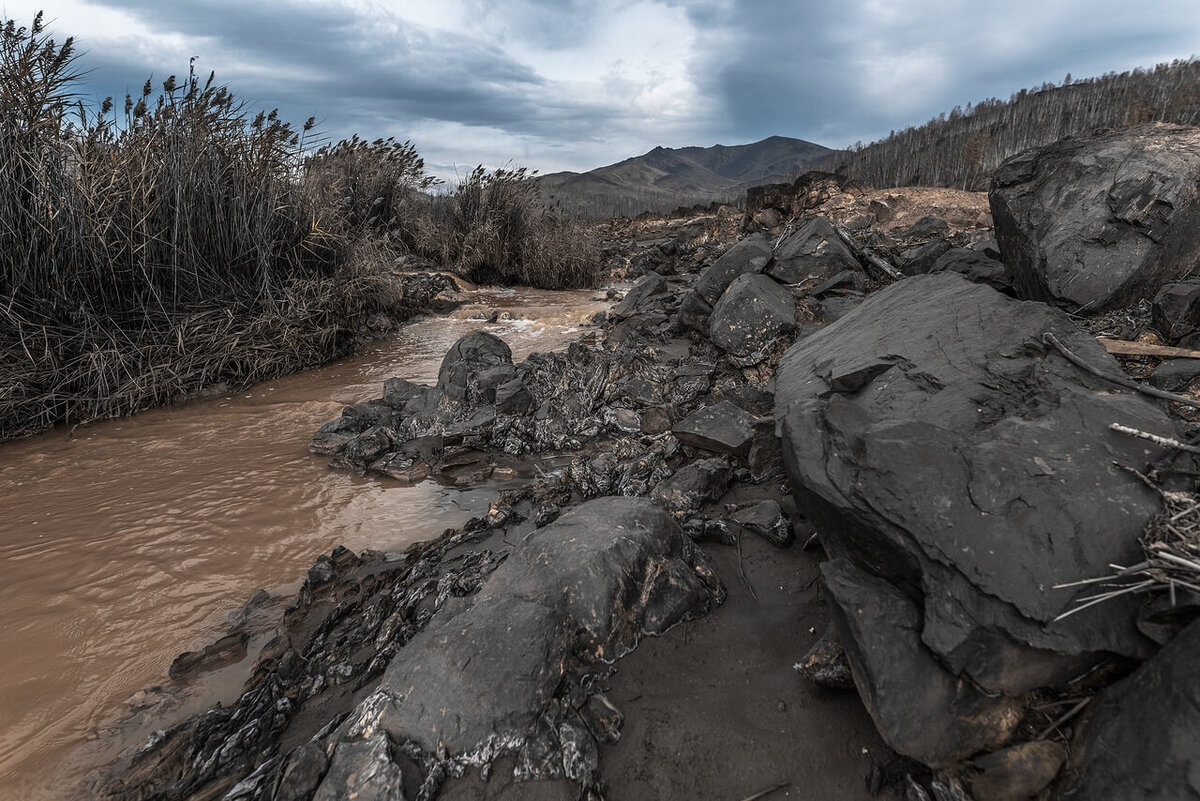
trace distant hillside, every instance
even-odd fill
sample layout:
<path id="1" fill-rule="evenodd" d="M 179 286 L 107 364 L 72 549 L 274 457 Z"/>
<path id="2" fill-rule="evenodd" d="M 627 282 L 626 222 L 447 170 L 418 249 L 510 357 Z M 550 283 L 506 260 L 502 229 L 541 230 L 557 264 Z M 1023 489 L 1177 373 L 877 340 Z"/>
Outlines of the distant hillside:
<path id="1" fill-rule="evenodd" d="M 1160 121 L 1190 125 L 1200 124 L 1200 60 L 1193 58 L 1144 69 L 1075 81 L 1068 75 L 1060 86 L 1050 83 L 1012 95 L 1007 102 L 992 97 L 966 109 L 958 107 L 923 125 L 892 133 L 886 140 L 834 153 L 813 163 L 809 168 L 843 172 L 854 179 L 877 187 L 932 186 L 985 190 L 993 170 L 1004 160 L 1026 149 L 1046 145 L 1068 136 L 1086 135 L 1095 130 Z"/>
<path id="2" fill-rule="evenodd" d="M 569 216 L 582 217 L 634 216 L 644 211 L 669 211 L 681 206 L 737 199 L 749 186 L 789 180 L 815 160 L 836 152 L 828 148 L 798 139 L 774 136 L 752 144 L 732 146 L 669 148 L 657 147 L 645 154 L 584 173 L 564 172 L 549 174 L 537 179 L 543 199 Z"/>

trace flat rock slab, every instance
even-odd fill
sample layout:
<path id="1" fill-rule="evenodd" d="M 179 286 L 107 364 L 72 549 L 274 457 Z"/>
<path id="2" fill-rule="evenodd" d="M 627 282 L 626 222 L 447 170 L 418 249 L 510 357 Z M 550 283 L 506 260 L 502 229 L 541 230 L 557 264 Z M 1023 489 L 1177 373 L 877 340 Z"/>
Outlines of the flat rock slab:
<path id="1" fill-rule="evenodd" d="M 755 417 L 729 401 L 722 400 L 714 404 L 706 405 L 674 426 L 673 433 L 684 444 L 703 450 L 740 456 L 746 454 L 754 438 Z"/>
<path id="2" fill-rule="evenodd" d="M 1020 297 L 1060 303 L 1073 311 L 1101 312 L 1153 296 L 1160 286 L 1186 275 L 1200 257 L 1200 128 L 1151 124 L 1091 138 L 1073 138 L 1011 158 L 996 171 L 989 196 L 1001 258 L 1012 269 L 1015 287 Z"/>
<path id="3" fill-rule="evenodd" d="M 502 753 L 513 753 L 532 733 L 561 688 L 581 669 L 602 667 L 631 650 L 644 633 L 661 633 L 676 622 L 704 613 L 723 599 L 723 591 L 702 553 L 686 539 L 666 511 L 644 499 L 609 497 L 585 503 L 526 535 L 474 595 L 450 599 L 425 630 L 397 652 L 375 692 L 364 700 L 341 728 L 338 748 L 368 739 L 381 729 L 397 742 L 412 742 L 431 755 L 443 749 L 454 757 L 487 761 Z M 336 754 L 325 782 L 348 788 L 351 777 L 337 772 Z"/>
<path id="4" fill-rule="evenodd" d="M 830 555 L 849 557 L 868 571 L 925 596 L 922 640 L 954 671 L 966 671 L 987 688 L 1019 693 L 1053 679 L 1072 666 L 1055 655 L 1077 657 L 1102 650 L 1143 657 L 1150 645 L 1134 627 L 1132 609 L 1116 603 L 1053 622 L 1071 607 L 1079 591 L 1054 586 L 1106 574 L 1111 563 L 1131 564 L 1140 559 L 1139 535 L 1161 504 L 1156 495 L 1114 462 L 1142 470 L 1158 448 L 1108 430 L 1114 422 L 1165 435 L 1174 431 L 1168 416 L 1151 401 L 1084 373 L 1043 342 L 1043 333 L 1052 332 L 1090 364 L 1119 376 L 1120 368 L 1095 339 L 1077 330 L 1066 315 L 1042 304 L 1016 301 L 950 272 L 905 279 L 875 294 L 847 316 L 794 345 L 782 359 L 776 385 L 776 413 L 785 463 L 801 510 L 815 522 Z"/>
<path id="5" fill-rule="evenodd" d="M 1069 801 L 1109 798 L 1130 801 L 1193 801 L 1200 796 L 1200 684 L 1197 680 L 1197 667 L 1200 663 L 1200 625 L 1194 622 L 1151 659 L 1138 668 L 1132 676 L 1107 689 L 1093 700 L 1074 745 L 1056 800 Z"/>
<path id="6" fill-rule="evenodd" d="M 714 308 L 709 321 L 709 335 L 711 340 L 725 351 L 736 366 L 747 367 L 763 361 L 783 336 L 795 328 L 796 302 L 792 292 L 764 274 L 740 275 L 721 297 Z"/>

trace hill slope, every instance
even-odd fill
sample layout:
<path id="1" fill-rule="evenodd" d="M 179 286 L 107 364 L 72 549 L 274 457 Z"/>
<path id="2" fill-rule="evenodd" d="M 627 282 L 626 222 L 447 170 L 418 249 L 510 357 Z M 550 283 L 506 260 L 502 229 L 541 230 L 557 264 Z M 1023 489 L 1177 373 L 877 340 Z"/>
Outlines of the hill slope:
<path id="1" fill-rule="evenodd" d="M 606 216 L 632 216 L 647 210 L 667 211 L 681 206 L 735 198 L 752 185 L 789 180 L 813 161 L 832 154 L 831 149 L 803 140 L 774 136 L 752 144 L 732 146 L 669 148 L 657 147 L 645 154 L 584 173 L 564 172 L 550 174 L 537 178 L 544 200 L 571 216 L 595 217 Z"/>
<path id="2" fill-rule="evenodd" d="M 858 149 L 836 152 L 812 164 L 809 169 L 840 170 L 857 181 L 879 187 L 908 186 L 939 186 L 975 190 L 986 189 L 993 170 L 1004 160 L 1028 148 L 1044 146 L 1068 136 L 1086 135 L 1097 129 L 1158 122 L 1192 125 L 1200 124 L 1200 60 L 1193 58 L 1153 67 L 1080 80 L 1065 79 L 1062 85 L 1047 84 L 1013 94 L 1007 102 L 993 97 L 963 109 L 958 107 L 923 125 L 894 132 L 887 138 Z"/>

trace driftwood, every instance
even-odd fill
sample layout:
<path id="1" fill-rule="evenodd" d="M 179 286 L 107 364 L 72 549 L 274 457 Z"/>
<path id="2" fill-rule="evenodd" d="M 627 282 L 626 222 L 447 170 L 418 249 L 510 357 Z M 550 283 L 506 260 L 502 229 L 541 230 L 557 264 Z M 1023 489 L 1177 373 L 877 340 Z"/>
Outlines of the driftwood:
<path id="1" fill-rule="evenodd" d="M 1149 356 L 1173 358 L 1187 358 L 1200 359 L 1200 350 L 1183 348 L 1131 341 L 1110 339 L 1101 337 L 1097 340 L 1103 345 L 1108 353 L 1112 354 L 1136 356 Z"/>
<path id="2" fill-rule="evenodd" d="M 1200 401 L 1181 395 L 1141 384 L 1126 377 L 1114 375 L 1105 372 L 1088 363 L 1067 348 L 1051 332 L 1046 332 L 1043 336 L 1043 341 L 1057 349 L 1064 357 L 1081 369 L 1097 377 L 1128 389 L 1155 397 L 1195 408 L 1200 408 Z"/>

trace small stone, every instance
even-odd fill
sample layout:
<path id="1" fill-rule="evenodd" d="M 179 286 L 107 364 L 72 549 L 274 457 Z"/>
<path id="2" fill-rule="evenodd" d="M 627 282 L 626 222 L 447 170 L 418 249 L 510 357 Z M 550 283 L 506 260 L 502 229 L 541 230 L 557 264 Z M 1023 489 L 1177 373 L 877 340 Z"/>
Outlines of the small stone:
<path id="1" fill-rule="evenodd" d="M 534 516 L 534 522 L 536 527 L 540 528 L 556 520 L 561 513 L 560 507 L 555 504 L 547 502 L 539 506 Z"/>
<path id="2" fill-rule="evenodd" d="M 1200 279 L 1192 279 L 1185 281 L 1165 284 L 1154 297 L 1151 311 L 1153 327 L 1168 341 L 1174 341 L 1191 333 L 1200 327 Z"/>
<path id="3" fill-rule="evenodd" d="M 794 667 L 801 676 L 820 687 L 835 690 L 852 690 L 855 686 L 845 651 L 831 626 L 818 641 Z"/>
<path id="4" fill-rule="evenodd" d="M 784 516 L 778 503 L 773 500 L 763 500 L 738 509 L 732 516 L 734 521 L 743 528 L 761 537 L 776 547 L 781 548 L 790 546 L 795 538 L 790 521 Z"/>
<path id="5" fill-rule="evenodd" d="M 1178 391 L 1183 389 L 1194 380 L 1200 377 L 1200 359 L 1189 359 L 1181 358 L 1165 360 L 1155 368 L 1149 379 L 1152 386 L 1169 391 Z"/>
<path id="6" fill-rule="evenodd" d="M 671 430 L 672 422 L 669 406 L 658 406 L 641 410 L 640 415 L 641 432 L 648 435 L 655 436 Z"/>
<path id="7" fill-rule="evenodd" d="M 590 696 L 580 712 L 590 729 L 601 743 L 612 745 L 619 742 L 624 721 L 624 716 L 611 702 L 605 695 L 597 693 Z"/>

